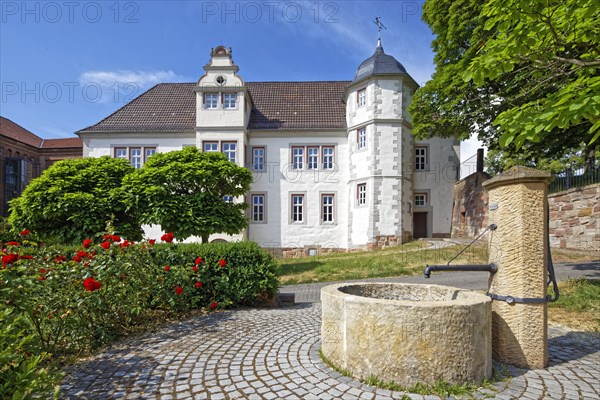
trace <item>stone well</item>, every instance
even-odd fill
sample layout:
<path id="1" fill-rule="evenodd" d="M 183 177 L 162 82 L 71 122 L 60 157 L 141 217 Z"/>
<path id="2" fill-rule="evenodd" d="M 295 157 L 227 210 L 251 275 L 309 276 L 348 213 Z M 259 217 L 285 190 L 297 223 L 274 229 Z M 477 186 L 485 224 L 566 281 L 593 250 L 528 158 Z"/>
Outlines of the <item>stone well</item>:
<path id="1" fill-rule="evenodd" d="M 484 294 L 452 287 L 436 285 L 373 283 L 347 283 L 327 286 L 321 290 L 322 312 L 322 349 L 325 356 L 336 365 L 349 371 L 357 378 L 367 378 L 373 375 L 381 380 L 409 387 L 418 383 L 433 384 L 440 379 L 453 384 L 480 384 L 484 378 L 490 378 L 492 373 L 491 320 L 491 299 Z"/>

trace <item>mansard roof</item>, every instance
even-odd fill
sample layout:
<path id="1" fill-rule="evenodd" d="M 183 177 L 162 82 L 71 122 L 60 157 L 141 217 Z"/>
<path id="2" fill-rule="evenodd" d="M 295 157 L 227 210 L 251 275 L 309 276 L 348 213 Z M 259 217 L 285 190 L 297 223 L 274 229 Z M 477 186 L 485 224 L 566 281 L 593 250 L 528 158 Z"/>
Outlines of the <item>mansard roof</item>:
<path id="1" fill-rule="evenodd" d="M 350 81 L 318 81 L 316 82 L 246 82 L 246 88 L 252 98 L 253 104 L 248 129 L 253 130 L 329 130 L 346 128 L 344 93 Z M 77 133 L 97 133 L 154 132 L 158 133 L 181 132 L 195 132 L 196 124 L 196 102 L 195 83 L 164 83 L 156 85 L 96 124 L 78 131 Z"/>
<path id="2" fill-rule="evenodd" d="M 401 74 L 409 76 L 404 66 L 392 56 L 385 53 L 380 41 L 379 41 L 374 54 L 361 63 L 357 70 L 355 77 L 351 84 L 353 84 L 375 75 L 397 75 Z"/>

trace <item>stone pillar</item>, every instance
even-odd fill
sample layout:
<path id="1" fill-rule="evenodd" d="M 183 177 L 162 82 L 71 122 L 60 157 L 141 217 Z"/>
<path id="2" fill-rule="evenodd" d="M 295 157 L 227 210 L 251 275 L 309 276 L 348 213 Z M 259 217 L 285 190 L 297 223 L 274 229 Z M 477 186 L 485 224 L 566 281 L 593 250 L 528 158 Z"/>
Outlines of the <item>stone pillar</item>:
<path id="1" fill-rule="evenodd" d="M 547 188 L 551 178 L 550 174 L 530 168 L 518 166 L 511 169 L 483 183 L 484 187 L 489 191 L 489 224 L 497 224 L 497 229 L 489 234 L 489 262 L 497 265 L 498 271 L 490 276 L 489 293 L 516 298 L 541 299 L 547 297 Z M 520 367 L 533 369 L 546 368 L 548 360 L 547 327 L 547 303 L 526 303 L 495 300 L 492 303 L 492 346 L 494 358 L 499 361 Z"/>

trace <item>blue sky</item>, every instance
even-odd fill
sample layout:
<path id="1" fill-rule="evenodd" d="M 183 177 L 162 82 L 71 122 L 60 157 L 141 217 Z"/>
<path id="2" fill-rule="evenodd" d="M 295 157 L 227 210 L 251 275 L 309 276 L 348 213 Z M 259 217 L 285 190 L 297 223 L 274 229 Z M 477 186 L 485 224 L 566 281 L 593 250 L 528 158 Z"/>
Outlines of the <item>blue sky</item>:
<path id="1" fill-rule="evenodd" d="M 372 19 L 379 15 L 388 29 L 381 31 L 384 50 L 398 59 L 419 84 L 426 82 L 434 71 L 431 43 L 433 36 L 428 26 L 421 21 L 421 1 L 282 1 L 261 0 L 253 1 L 12 1 L 1 0 L 0 5 L 0 115 L 10 119 L 44 138 L 69 137 L 76 131 L 97 122 L 155 84 L 161 82 L 195 82 L 203 73 L 202 67 L 208 62 L 210 49 L 221 44 L 233 48 L 233 58 L 240 67 L 239 74 L 248 81 L 351 80 L 359 64 L 373 53 L 378 31 Z"/>

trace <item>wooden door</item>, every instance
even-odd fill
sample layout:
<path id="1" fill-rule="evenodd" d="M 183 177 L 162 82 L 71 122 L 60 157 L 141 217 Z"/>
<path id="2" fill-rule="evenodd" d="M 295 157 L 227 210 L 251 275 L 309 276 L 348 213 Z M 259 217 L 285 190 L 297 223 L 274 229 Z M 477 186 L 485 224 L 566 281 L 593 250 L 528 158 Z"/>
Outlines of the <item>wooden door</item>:
<path id="1" fill-rule="evenodd" d="M 413 238 L 417 239 L 419 238 L 423 238 L 427 237 L 427 212 L 415 212 L 413 215 Z"/>

